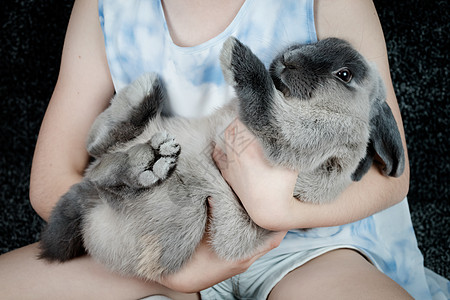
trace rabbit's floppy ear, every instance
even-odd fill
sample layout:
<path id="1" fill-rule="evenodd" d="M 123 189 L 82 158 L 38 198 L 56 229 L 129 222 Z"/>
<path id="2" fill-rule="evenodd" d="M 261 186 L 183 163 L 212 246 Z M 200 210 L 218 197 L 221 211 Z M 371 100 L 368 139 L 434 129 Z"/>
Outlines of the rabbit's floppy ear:
<path id="1" fill-rule="evenodd" d="M 367 148 L 366 157 L 361 160 L 357 169 L 352 175 L 352 180 L 357 181 L 361 179 L 364 174 L 368 171 L 376 154 L 381 158 L 384 163 L 382 170 L 383 174 L 387 176 L 398 177 L 403 173 L 405 163 L 405 159 L 403 146 L 400 133 L 398 129 L 397 124 L 390 108 L 386 102 L 386 94 L 383 82 L 377 72 L 374 72 L 376 82 L 371 94 L 370 133 L 369 142 Z"/>

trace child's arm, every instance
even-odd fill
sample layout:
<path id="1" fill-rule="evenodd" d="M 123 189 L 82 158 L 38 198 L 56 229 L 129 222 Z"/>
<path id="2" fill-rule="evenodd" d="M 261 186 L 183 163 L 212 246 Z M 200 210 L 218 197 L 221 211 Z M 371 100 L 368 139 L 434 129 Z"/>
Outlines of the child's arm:
<path id="1" fill-rule="evenodd" d="M 253 143 L 243 151 L 227 151 L 229 161 L 216 161 L 221 170 L 224 177 L 239 197 L 253 220 L 262 227 L 274 230 L 340 225 L 361 219 L 387 208 L 399 202 L 406 196 L 409 186 L 409 168 L 407 156 L 405 169 L 403 175 L 398 178 L 384 177 L 374 165 L 361 181 L 352 183 L 333 203 L 322 205 L 315 205 L 303 203 L 292 197 L 297 174 L 289 170 L 271 167 L 265 162 L 262 152 L 257 143 Z M 387 91 L 387 102 L 390 106 L 399 127 L 406 155 L 406 146 L 400 113 L 390 77 L 389 68 L 383 33 L 372 1 L 349 0 L 329 1 L 316 1 L 316 26 L 319 39 L 333 36 L 347 40 L 363 55 L 369 60 L 375 63 L 385 83 Z M 232 135 L 235 125 L 242 128 L 235 131 L 242 135 L 243 123 L 237 122 L 229 127 L 228 144 L 232 144 Z M 215 157 L 221 157 L 220 153 L 216 153 Z M 233 155 L 240 152 L 239 156 Z"/>
<path id="2" fill-rule="evenodd" d="M 76 1 L 73 10 L 69 23 L 63 50 L 59 77 L 44 118 L 40 131 L 33 160 L 30 183 L 30 199 L 34 209 L 43 219 L 47 220 L 51 210 L 60 197 L 68 190 L 70 186 L 80 181 L 88 162 L 88 155 L 86 151 L 86 141 L 87 133 L 96 116 L 107 106 L 114 90 L 106 59 L 103 37 L 98 17 L 97 1 Z"/>

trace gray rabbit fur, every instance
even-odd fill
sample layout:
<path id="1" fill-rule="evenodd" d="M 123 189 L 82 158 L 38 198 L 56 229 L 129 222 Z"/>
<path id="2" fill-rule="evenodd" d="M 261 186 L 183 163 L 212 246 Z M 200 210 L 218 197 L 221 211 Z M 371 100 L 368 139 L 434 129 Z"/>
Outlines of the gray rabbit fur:
<path id="1" fill-rule="evenodd" d="M 104 112 L 98 116 L 89 134 L 87 149 L 94 160 L 85 172 L 84 179 L 69 190 L 56 205 L 41 238 L 41 258 L 63 262 L 86 252 L 113 270 L 125 275 L 154 280 L 173 273 L 180 269 L 191 257 L 207 230 L 210 234 L 209 244 L 220 257 L 231 260 L 238 260 L 251 256 L 272 232 L 256 225 L 250 218 L 212 160 L 213 143 L 225 147 L 221 133 L 237 117 L 247 126 L 261 144 L 269 163 L 297 170 L 299 174 L 293 195 L 301 201 L 319 204 L 334 200 L 352 180 L 359 180 L 368 170 L 377 154 L 384 163 L 381 171 L 387 176 L 400 176 L 404 167 L 404 157 L 401 139 L 392 113 L 385 101 L 385 90 L 379 74 L 350 44 L 340 39 L 330 38 L 308 45 L 293 45 L 274 58 L 269 71 L 249 48 L 231 36 L 224 44 L 220 59 L 226 81 L 234 87 L 237 98 L 211 116 L 194 120 L 164 115 L 162 111 L 166 95 L 162 81 L 154 74 L 144 75 L 118 93 Z M 208 221 L 207 197 L 213 197 L 215 206 Z"/>

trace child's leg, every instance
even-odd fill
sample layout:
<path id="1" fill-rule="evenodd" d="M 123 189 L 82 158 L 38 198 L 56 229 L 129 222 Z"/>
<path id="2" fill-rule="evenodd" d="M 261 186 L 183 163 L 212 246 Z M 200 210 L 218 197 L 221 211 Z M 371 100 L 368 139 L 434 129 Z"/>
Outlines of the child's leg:
<path id="1" fill-rule="evenodd" d="M 348 249 L 339 249 L 324 254 L 316 258 L 287 274 L 273 289 L 268 298 L 269 299 L 382 299 L 412 299 L 412 297 L 399 285 L 381 272 L 356 251 Z"/>
<path id="2" fill-rule="evenodd" d="M 38 260 L 38 244 L 33 244 L 0 256 L 0 288 L 2 299 L 139 299 L 151 295 L 165 295 L 173 299 L 199 299 L 199 295 L 178 293 L 156 283 L 142 281 L 137 279 L 121 277 L 116 274 L 110 273 L 88 256 L 84 256 L 62 264 L 54 263 L 50 264 L 43 260 Z"/>

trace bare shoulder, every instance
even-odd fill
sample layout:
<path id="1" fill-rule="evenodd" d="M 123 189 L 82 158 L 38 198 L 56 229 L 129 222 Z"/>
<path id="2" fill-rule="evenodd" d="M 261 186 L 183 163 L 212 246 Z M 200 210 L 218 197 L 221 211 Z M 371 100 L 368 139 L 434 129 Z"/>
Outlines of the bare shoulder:
<path id="1" fill-rule="evenodd" d="M 384 36 L 375 6 L 371 0 L 315 0 L 315 22 L 318 39 L 323 39 L 329 37 L 335 37 L 344 39 L 351 43 L 365 58 L 376 64 L 378 70 L 385 83 L 388 90 L 388 101 L 392 106 L 396 101 L 391 81 L 386 46 Z"/>
<path id="2" fill-rule="evenodd" d="M 74 4 L 67 30 L 62 57 L 61 67 L 58 81 L 67 80 L 72 84 L 82 86 L 81 91 L 87 88 L 91 88 L 98 93 L 102 90 L 96 88 L 99 84 L 107 89 L 108 96 L 112 94 L 111 87 L 111 79 L 106 59 L 103 36 L 100 24 L 98 12 L 98 0 L 76 0 Z M 105 93 L 100 93 L 103 98 Z"/>
<path id="3" fill-rule="evenodd" d="M 315 19 L 318 38 L 321 39 L 332 36 L 344 39 L 348 41 L 365 56 L 370 60 L 374 60 L 385 55 L 385 42 L 379 19 L 374 5 L 371 0 L 315 0 Z"/>

